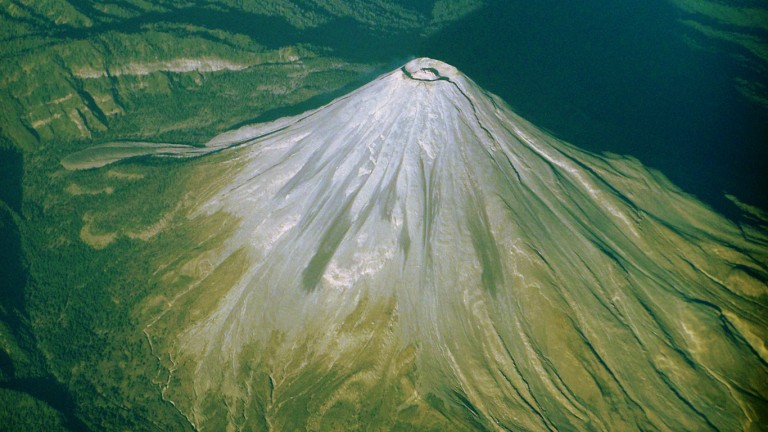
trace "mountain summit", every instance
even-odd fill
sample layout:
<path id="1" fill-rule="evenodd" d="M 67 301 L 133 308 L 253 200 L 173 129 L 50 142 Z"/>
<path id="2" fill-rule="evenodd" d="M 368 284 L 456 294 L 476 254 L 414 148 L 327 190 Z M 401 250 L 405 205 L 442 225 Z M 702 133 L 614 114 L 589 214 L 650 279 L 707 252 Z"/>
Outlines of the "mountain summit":
<path id="1" fill-rule="evenodd" d="M 731 223 L 632 158 L 583 152 L 534 127 L 449 64 L 421 57 L 316 110 L 266 124 L 245 127 L 217 136 L 203 149 L 147 145 L 137 153 L 176 157 L 204 154 L 205 186 L 181 223 L 198 231 L 203 241 L 158 268 L 157 277 L 173 290 L 146 302 L 146 334 L 169 373 L 162 381 L 163 394 L 200 430 L 755 430 L 768 422 L 767 276 L 768 242 L 764 233 Z M 72 164 L 118 160 L 106 145 L 69 159 Z"/>

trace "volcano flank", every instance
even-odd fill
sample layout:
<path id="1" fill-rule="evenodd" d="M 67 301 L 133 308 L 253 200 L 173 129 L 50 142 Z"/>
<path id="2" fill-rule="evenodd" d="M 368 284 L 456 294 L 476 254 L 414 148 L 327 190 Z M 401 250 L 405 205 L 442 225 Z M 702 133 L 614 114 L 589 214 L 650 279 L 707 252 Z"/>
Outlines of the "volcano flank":
<path id="1" fill-rule="evenodd" d="M 768 242 L 765 232 L 729 221 L 633 158 L 584 152 L 536 128 L 455 68 L 436 60 L 419 58 L 318 109 L 270 123 L 248 126 L 216 136 L 203 148 L 171 144 L 110 143 L 65 158 L 64 167 L 81 169 L 103 166 L 127 156 L 197 157 L 206 169 L 205 187 L 183 208 L 181 226 L 198 227 L 207 240 L 177 261 L 159 263 L 157 278 L 174 287 L 168 301 L 146 304 L 145 330 L 155 354 L 169 370 L 161 390 L 198 430 L 707 430 L 758 430 L 768 424 L 767 274 Z"/>

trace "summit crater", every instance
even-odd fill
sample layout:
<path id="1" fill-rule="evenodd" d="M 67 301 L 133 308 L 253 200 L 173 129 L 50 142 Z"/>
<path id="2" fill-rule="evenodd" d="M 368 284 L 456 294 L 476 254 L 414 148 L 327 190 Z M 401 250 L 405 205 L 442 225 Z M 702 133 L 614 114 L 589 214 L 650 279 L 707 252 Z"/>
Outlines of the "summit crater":
<path id="1" fill-rule="evenodd" d="M 423 57 L 409 61 L 401 69 L 405 75 L 409 78 L 421 81 L 431 81 L 446 80 L 450 81 L 458 77 L 461 73 L 454 67 L 441 61 L 429 58 Z"/>

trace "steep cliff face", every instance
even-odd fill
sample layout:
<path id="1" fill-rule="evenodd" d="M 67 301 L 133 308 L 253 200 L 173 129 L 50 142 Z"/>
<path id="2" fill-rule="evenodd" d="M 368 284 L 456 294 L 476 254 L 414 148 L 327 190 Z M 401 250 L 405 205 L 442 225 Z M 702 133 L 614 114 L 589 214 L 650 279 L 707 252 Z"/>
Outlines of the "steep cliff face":
<path id="1" fill-rule="evenodd" d="M 170 227 L 198 239 L 190 249 L 160 258 L 154 277 L 162 287 L 135 309 L 156 356 L 168 367 L 160 382 L 162 392 L 197 429 L 208 430 L 473 429 L 502 430 L 756 430 L 765 424 L 768 366 L 766 309 L 768 241 L 764 232 L 734 225 L 632 158 L 585 153 L 539 130 L 450 65 L 422 57 L 313 112 L 228 132 L 189 152 L 148 149 L 143 153 L 161 156 L 204 156 Z M 77 156 L 90 161 L 109 155 L 109 144 Z"/>
<path id="2" fill-rule="evenodd" d="M 229 122 L 237 122 L 272 109 L 289 106 L 342 86 L 366 71 L 365 66 L 319 57 L 317 48 L 289 46 L 271 50 L 257 43 L 240 41 L 230 35 L 211 35 L 165 29 L 165 31 L 150 31 L 137 35 L 106 31 L 84 40 L 60 42 L 12 57 L 0 67 L 0 101 L 6 109 L 0 116 L 3 123 L 3 136 L 27 153 L 69 151 L 93 140 L 100 141 L 118 136 L 158 136 L 182 130 L 205 131 L 221 129 Z M 224 111 L 226 97 L 217 102 L 215 94 L 248 94 L 250 100 Z M 244 83 L 259 83 L 253 86 Z"/>

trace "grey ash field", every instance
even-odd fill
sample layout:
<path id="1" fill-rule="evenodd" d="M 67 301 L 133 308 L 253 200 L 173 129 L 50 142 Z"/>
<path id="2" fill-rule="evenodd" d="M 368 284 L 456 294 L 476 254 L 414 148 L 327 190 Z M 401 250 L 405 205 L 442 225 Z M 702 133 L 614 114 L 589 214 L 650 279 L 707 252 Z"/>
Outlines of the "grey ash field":
<path id="1" fill-rule="evenodd" d="M 632 156 L 584 151 L 534 124 L 453 65 L 409 52 L 502 7 L 493 1 L 221 2 L 192 6 L 178 2 L 61 2 L 3 2 L 0 16 L 3 44 L 0 170 L 0 430 L 206 430 L 210 431 L 377 430 L 763 430 L 768 428 L 768 223 L 764 211 L 730 196 L 736 216 L 727 218 Z M 677 1 L 664 3 L 683 16 L 691 49 L 737 47 L 742 64 L 763 67 L 763 10 L 755 5 Z M 765 107 L 765 86 L 746 72 L 728 85 L 758 112 Z"/>

